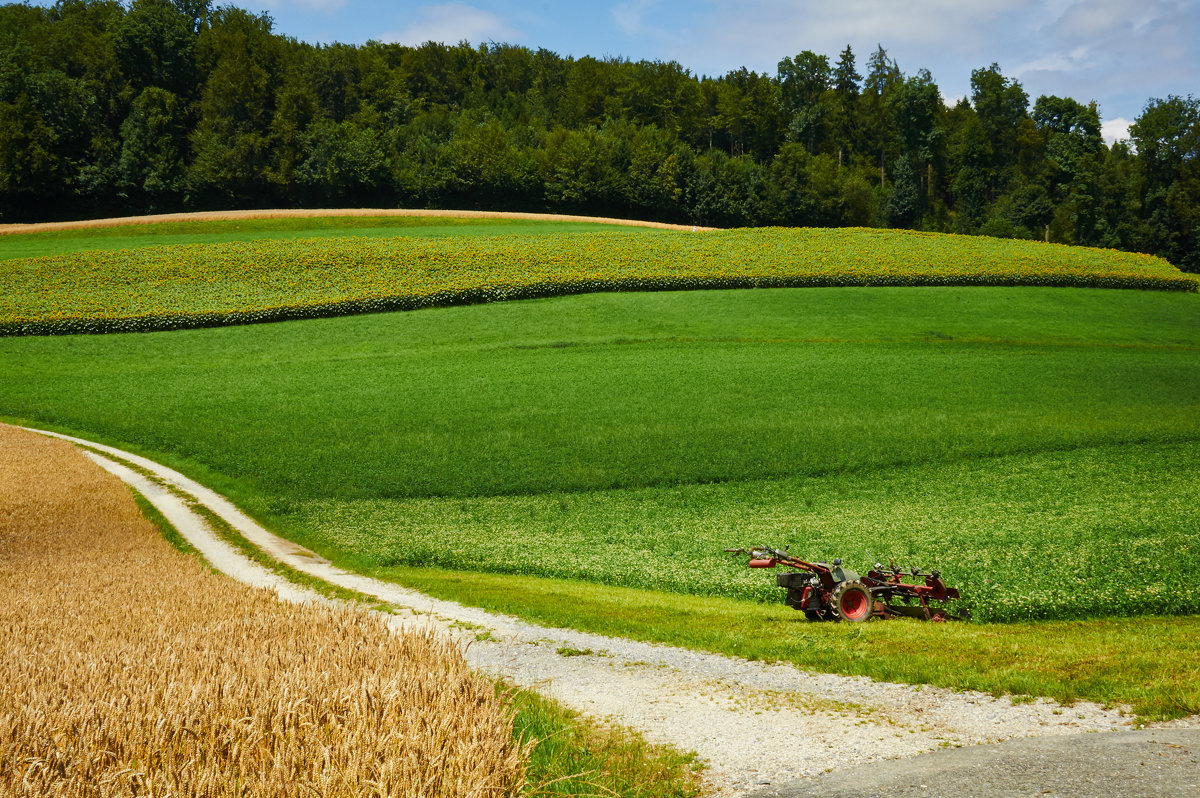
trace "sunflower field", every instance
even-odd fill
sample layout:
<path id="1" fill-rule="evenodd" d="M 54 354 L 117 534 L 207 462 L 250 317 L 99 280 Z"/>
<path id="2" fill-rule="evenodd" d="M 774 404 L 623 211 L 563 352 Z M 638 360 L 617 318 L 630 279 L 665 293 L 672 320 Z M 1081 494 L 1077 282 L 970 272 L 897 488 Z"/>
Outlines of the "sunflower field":
<path id="1" fill-rule="evenodd" d="M 1197 291 L 1198 281 L 1160 258 L 1147 255 L 1033 242 L 892 230 L 759 228 L 708 232 L 650 231 L 637 235 L 611 232 L 433 238 L 385 238 L 343 237 L 173 245 L 111 251 L 89 251 L 0 262 L 0 335 L 23 335 L 140 331 L 239 324 L 596 292 L 771 287 L 970 285 L 1064 286 Z"/>

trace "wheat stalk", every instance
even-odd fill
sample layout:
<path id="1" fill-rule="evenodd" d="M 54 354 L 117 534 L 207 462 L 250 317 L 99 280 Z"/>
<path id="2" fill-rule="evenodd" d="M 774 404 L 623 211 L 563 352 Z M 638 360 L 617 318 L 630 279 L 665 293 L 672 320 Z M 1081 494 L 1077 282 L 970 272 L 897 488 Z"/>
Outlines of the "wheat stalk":
<path id="1" fill-rule="evenodd" d="M 513 742 L 511 707 L 491 682 L 471 673 L 454 643 L 431 630 L 394 636 L 381 621 L 361 610 L 280 604 L 271 593 L 238 585 L 173 550 L 141 515 L 127 490 L 64 443 L 0 425 L 0 745 L 0 793 L 18 795 L 99 796 L 479 796 L 517 795 L 524 784 L 530 744 Z"/>

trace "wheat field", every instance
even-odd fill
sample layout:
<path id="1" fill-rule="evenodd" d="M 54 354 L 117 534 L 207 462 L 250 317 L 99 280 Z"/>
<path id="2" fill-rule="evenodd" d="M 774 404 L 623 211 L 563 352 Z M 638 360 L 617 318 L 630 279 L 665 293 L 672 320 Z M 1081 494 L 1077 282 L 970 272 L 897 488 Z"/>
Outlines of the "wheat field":
<path id="1" fill-rule="evenodd" d="M 0 744 L 0 794 L 75 796 L 497 796 L 518 794 L 525 781 L 530 744 L 514 741 L 512 709 L 493 683 L 470 672 L 454 644 L 433 632 L 392 635 L 379 619 L 354 609 L 281 604 L 269 592 L 244 588 L 174 550 L 144 517 L 126 488 L 64 443 L 0 424 Z"/>

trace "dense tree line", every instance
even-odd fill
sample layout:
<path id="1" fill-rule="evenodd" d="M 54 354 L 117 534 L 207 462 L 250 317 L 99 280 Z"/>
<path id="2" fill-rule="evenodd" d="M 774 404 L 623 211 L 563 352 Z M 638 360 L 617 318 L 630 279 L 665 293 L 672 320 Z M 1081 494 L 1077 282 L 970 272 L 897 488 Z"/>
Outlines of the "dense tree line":
<path id="1" fill-rule="evenodd" d="M 1105 146 L 1096 107 L 1053 95 L 1031 98 L 995 64 L 972 72 L 971 96 L 948 108 L 928 70 L 906 76 L 881 46 L 861 64 L 849 46 L 834 59 L 808 51 L 782 59 L 774 76 L 740 69 L 719 77 L 697 77 L 677 63 L 561 57 L 552 52 L 502 44 L 314 46 L 273 33 L 270 17 L 196 0 L 61 0 L 51 8 L 0 5 L 0 220 L 9 221 L 149 211 L 267 206 L 393 205 L 586 212 L 718 225 L 876 225 L 1032 238 L 1155 252 L 1192 271 L 1200 271 L 1200 100 L 1177 97 L 1150 100 L 1130 131 L 1133 144 Z"/>

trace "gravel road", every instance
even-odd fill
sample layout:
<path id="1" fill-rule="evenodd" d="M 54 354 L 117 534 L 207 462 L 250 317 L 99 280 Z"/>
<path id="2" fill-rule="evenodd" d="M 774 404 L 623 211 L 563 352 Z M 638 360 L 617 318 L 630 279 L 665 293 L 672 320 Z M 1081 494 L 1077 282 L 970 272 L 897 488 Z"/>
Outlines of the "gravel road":
<path id="1" fill-rule="evenodd" d="M 312 552 L 271 534 L 218 494 L 172 470 L 139 456 L 67 436 L 44 432 L 105 453 L 84 453 L 144 495 L 218 569 L 241 581 L 273 589 L 286 601 L 324 601 L 317 593 L 294 586 L 246 558 L 217 537 L 188 503 L 203 505 L 273 557 L 304 573 L 407 609 L 386 618 L 396 627 L 433 623 L 463 643 L 468 661 L 481 671 L 536 690 L 589 715 L 635 728 L 649 740 L 696 752 L 707 764 L 706 776 L 712 795 L 731 796 L 778 788 L 800 778 L 797 789 L 819 777 L 861 765 L 913 757 L 926 752 L 1012 739 L 1132 729 L 1131 720 L 1117 711 L 1082 702 L 1067 708 L 1047 699 L 1019 704 L 982 694 L 806 672 L 789 665 L 759 663 L 683 649 L 545 627 L 445 601 L 342 570 Z M 109 458 L 135 465 L 141 474 Z"/>

